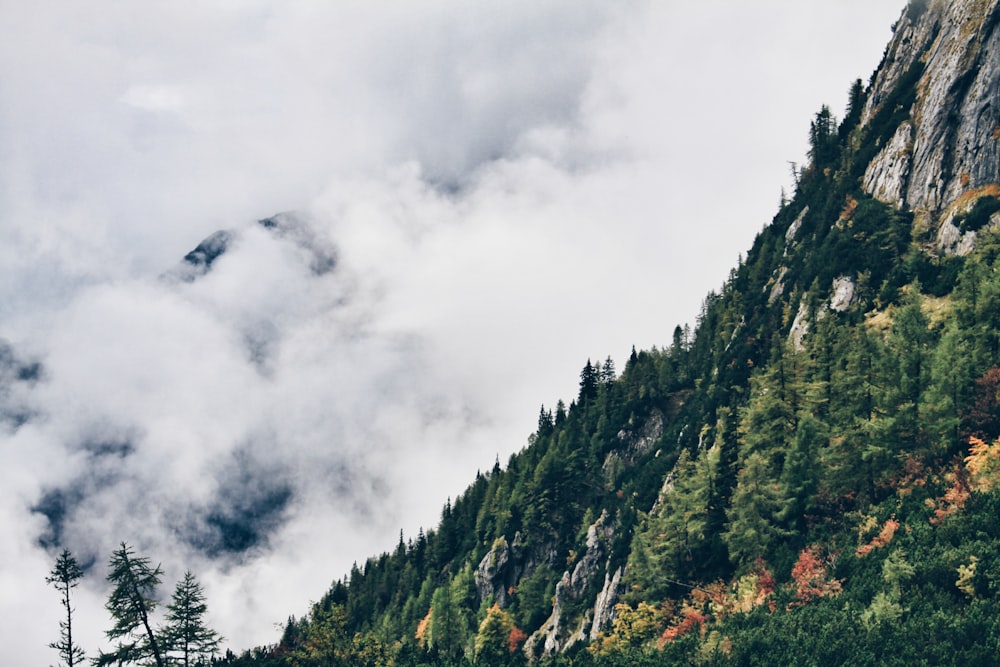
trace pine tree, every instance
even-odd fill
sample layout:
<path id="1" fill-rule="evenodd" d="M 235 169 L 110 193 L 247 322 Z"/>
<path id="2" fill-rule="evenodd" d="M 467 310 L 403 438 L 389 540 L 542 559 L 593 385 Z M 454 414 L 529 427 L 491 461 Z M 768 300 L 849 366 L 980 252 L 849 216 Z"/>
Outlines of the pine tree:
<path id="1" fill-rule="evenodd" d="M 51 572 L 45 581 L 54 586 L 60 593 L 62 597 L 61 603 L 65 609 L 66 621 L 60 621 L 60 638 L 58 642 L 51 643 L 50 647 L 56 649 L 66 667 L 82 664 L 85 658 L 85 652 L 73 639 L 72 625 L 73 609 L 70 596 L 71 590 L 76 587 L 83 576 L 83 572 L 76 560 L 68 549 L 64 549 L 57 559 Z"/>
<path id="2" fill-rule="evenodd" d="M 192 573 L 188 571 L 176 586 L 171 602 L 167 607 L 166 620 L 167 624 L 163 631 L 164 652 L 175 657 L 173 661 L 186 667 L 197 663 L 198 658 L 209 659 L 217 653 L 222 639 L 216 632 L 205 625 L 204 616 L 207 610 L 203 589 Z"/>
<path id="3" fill-rule="evenodd" d="M 114 586 L 105 606 L 114 620 L 114 626 L 106 632 L 107 639 L 118 642 L 115 651 L 111 653 L 101 652 L 94 663 L 97 667 L 114 664 L 147 663 L 151 661 L 158 667 L 165 667 L 164 657 L 160 643 L 153 631 L 150 616 L 157 604 L 156 591 L 161 582 L 162 571 L 159 566 L 152 567 L 149 558 L 137 556 L 129 545 L 123 542 L 110 559 L 107 580 Z"/>

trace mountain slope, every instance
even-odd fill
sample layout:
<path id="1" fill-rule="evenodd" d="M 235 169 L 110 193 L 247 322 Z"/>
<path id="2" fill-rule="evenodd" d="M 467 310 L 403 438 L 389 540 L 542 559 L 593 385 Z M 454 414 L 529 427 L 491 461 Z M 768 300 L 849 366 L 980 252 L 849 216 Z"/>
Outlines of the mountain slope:
<path id="1" fill-rule="evenodd" d="M 991 663 L 1000 639 L 1000 530 L 994 521 L 1000 494 L 1000 372 L 1000 238 L 996 235 L 1000 189 L 997 2 L 911 2 L 898 23 L 884 60 L 867 87 L 856 81 L 842 122 L 824 107 L 810 123 L 810 163 L 797 173 L 797 188 L 718 292 L 708 295 L 693 332 L 677 327 L 667 348 L 633 352 L 619 374 L 612 359 L 585 364 L 574 401 L 541 411 L 529 446 L 475 481 L 443 510 L 440 525 L 355 568 L 300 619 L 290 619 L 280 644 L 224 659 L 225 664 L 507 664 L 536 659 L 572 664 L 796 664 L 806 656 L 819 664 Z"/>

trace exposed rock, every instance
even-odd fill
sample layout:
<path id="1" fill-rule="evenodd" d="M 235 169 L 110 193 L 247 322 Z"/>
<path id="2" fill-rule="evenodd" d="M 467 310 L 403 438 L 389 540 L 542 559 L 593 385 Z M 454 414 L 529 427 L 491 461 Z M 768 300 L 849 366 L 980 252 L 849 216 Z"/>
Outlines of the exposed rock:
<path id="1" fill-rule="evenodd" d="M 784 279 L 788 271 L 788 267 L 781 267 L 780 271 L 773 284 L 768 300 L 769 305 L 771 305 L 783 294 L 784 288 Z"/>
<path id="2" fill-rule="evenodd" d="M 741 317 L 740 321 L 737 324 L 733 329 L 728 342 L 726 343 L 725 351 L 728 351 L 733 343 L 737 340 L 739 335 L 741 331 L 744 327 L 746 323 L 745 317 Z"/>
<path id="3" fill-rule="evenodd" d="M 806 205 L 789 227 L 785 234 L 786 246 L 792 242 L 797 234 L 805 218 L 809 211 L 809 206 Z"/>
<path id="4" fill-rule="evenodd" d="M 274 238 L 294 244 L 302 254 L 302 258 L 314 275 L 321 276 L 336 269 L 336 251 L 332 244 L 322 238 L 308 221 L 301 216 L 291 213 L 281 213 L 274 216 L 257 221 L 258 225 L 269 232 Z M 185 256 L 178 266 L 164 274 L 165 279 L 191 282 L 209 272 L 216 261 L 244 237 L 247 227 L 241 227 L 236 229 L 220 230 L 207 237 Z"/>
<path id="5" fill-rule="evenodd" d="M 627 466 L 634 465 L 637 460 L 647 453 L 662 436 L 664 425 L 664 416 L 659 410 L 654 410 L 642 423 L 638 431 L 632 428 L 635 424 L 630 420 L 628 429 L 620 430 L 617 436 L 621 446 L 608 453 L 602 466 L 603 473 L 608 484 L 613 482 L 618 471 Z"/>
<path id="6" fill-rule="evenodd" d="M 833 311 L 843 312 L 853 304 L 856 289 L 856 285 L 853 279 L 847 276 L 840 276 L 834 279 L 833 286 L 833 291 L 830 298 L 829 307 Z"/>
<path id="7" fill-rule="evenodd" d="M 788 337 L 790 343 L 794 349 L 800 351 L 804 349 L 802 342 L 803 338 L 809 332 L 808 309 L 804 299 L 800 301 L 799 308 L 791 326 Z"/>
<path id="8" fill-rule="evenodd" d="M 323 275 L 333 270 L 337 262 L 335 249 L 328 243 L 323 241 L 316 233 L 313 227 L 300 215 L 286 212 L 258 221 L 258 224 L 267 229 L 277 237 L 287 239 L 293 242 L 300 248 L 308 253 L 309 265 L 312 272 L 317 275 Z"/>
<path id="9" fill-rule="evenodd" d="M 588 529 L 586 547 L 583 557 L 577 562 L 570 580 L 570 592 L 577 598 L 582 596 L 609 554 L 615 530 L 615 522 L 610 520 L 608 513 L 605 509 L 599 518 Z"/>
<path id="10" fill-rule="evenodd" d="M 980 197 L 985 195 L 994 196 L 999 188 L 995 186 L 990 186 L 969 193 L 946 211 L 941 220 L 935 242 L 935 248 L 940 254 L 963 256 L 972 251 L 979 232 L 975 230 L 962 231 L 957 221 L 960 216 L 967 215 L 975 206 Z M 991 215 L 988 222 L 983 226 L 981 230 L 994 230 L 1000 227 L 1000 212 Z"/>
<path id="11" fill-rule="evenodd" d="M 603 631 L 610 626 L 615 617 L 615 608 L 622 591 L 621 581 L 623 574 L 623 567 L 618 567 L 613 574 L 605 572 L 605 578 L 604 585 L 595 602 L 589 637 L 593 641 Z"/>
<path id="12" fill-rule="evenodd" d="M 592 637 L 604 627 L 610 618 L 608 608 L 613 606 L 619 592 L 621 575 L 619 571 L 609 579 L 608 572 L 612 547 L 617 521 L 610 518 L 606 510 L 588 529 L 586 549 L 571 572 L 565 571 L 555 590 L 552 612 L 544 624 L 525 643 L 524 650 L 529 657 L 549 656 L 564 650 L 575 643 Z M 578 607 L 586 598 L 588 591 L 596 587 L 603 576 L 604 586 L 593 607 L 576 618 L 569 617 L 571 609 Z"/>
<path id="13" fill-rule="evenodd" d="M 904 192 L 909 179 L 913 136 L 913 125 L 909 122 L 904 122 L 897 129 L 891 140 L 878 154 L 866 169 L 863 180 L 863 188 L 874 197 L 899 208 L 904 205 Z"/>
<path id="14" fill-rule="evenodd" d="M 191 281 L 207 272 L 215 261 L 226 252 L 235 237 L 232 231 L 220 230 L 207 237 L 202 241 L 191 251 L 184 256 L 181 267 L 176 271 L 176 276 L 185 281 Z"/>
<path id="15" fill-rule="evenodd" d="M 771 288 L 768 297 L 768 303 L 772 304 L 780 298 L 784 292 L 785 286 L 784 281 L 789 269 L 785 266 L 781 266 L 777 273 L 768 284 Z M 805 206 L 800 212 L 790 225 L 785 234 L 785 243 L 784 254 L 788 255 L 790 248 L 802 225 L 805 217 L 809 211 L 809 206 Z"/>
<path id="16" fill-rule="evenodd" d="M 509 591 L 523 575 L 525 570 L 520 547 L 520 532 L 515 536 L 513 545 L 509 545 L 504 537 L 497 538 L 491 549 L 480 562 L 474 574 L 474 579 L 479 599 L 485 599 L 491 596 L 502 607 L 506 607 L 510 600 Z"/>
<path id="17" fill-rule="evenodd" d="M 1000 14 L 997 0 L 931 0 L 925 4 L 913 3 L 903 13 L 872 86 L 862 120 L 867 123 L 873 119 L 912 66 L 924 62 L 908 124 L 904 123 L 869 166 L 864 179 L 865 189 L 878 199 L 936 216 L 967 190 L 1000 181 Z"/>
<path id="18" fill-rule="evenodd" d="M 954 223 L 955 216 L 953 212 L 944 218 L 939 227 L 935 243 L 937 251 L 946 255 L 963 256 L 971 252 L 977 235 L 975 231 L 962 232 Z"/>

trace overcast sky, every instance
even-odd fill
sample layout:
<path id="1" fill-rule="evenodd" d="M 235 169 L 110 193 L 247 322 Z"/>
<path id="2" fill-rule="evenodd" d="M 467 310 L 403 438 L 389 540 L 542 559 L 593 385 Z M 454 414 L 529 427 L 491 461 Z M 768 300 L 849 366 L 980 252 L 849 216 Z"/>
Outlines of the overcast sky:
<path id="1" fill-rule="evenodd" d="M 94 565 L 77 594 L 78 638 L 93 656 L 109 623 L 103 608 L 105 562 L 123 539 L 165 567 L 165 596 L 187 567 L 206 585 L 212 624 L 238 649 L 277 640 L 276 624 L 306 608 L 352 565 L 435 523 L 445 499 L 526 444 L 541 405 L 574 398 L 583 363 L 611 355 L 621 367 L 632 348 L 668 344 L 675 324 L 693 323 L 706 291 L 717 288 L 777 209 L 782 186 L 790 187 L 789 161 L 804 162 L 809 121 L 824 102 L 842 116 L 851 80 L 867 79 L 877 65 L 904 0 L 580 2 L 267 2 L 5 0 L 0 5 L 0 331 L 21 366 L 41 363 L 40 379 L 17 382 L 15 369 L 0 370 L 0 579 L 0 642 L 11 665 L 54 663 L 60 610 L 57 593 L 45 585 L 56 539 Z M 205 274 L 181 280 L 180 258 L 219 229 L 232 230 L 230 247 Z M 245 552 L 219 543 L 218 525 L 256 514 L 257 542 Z M 254 222 L 283 211 L 296 212 L 271 231 Z"/>

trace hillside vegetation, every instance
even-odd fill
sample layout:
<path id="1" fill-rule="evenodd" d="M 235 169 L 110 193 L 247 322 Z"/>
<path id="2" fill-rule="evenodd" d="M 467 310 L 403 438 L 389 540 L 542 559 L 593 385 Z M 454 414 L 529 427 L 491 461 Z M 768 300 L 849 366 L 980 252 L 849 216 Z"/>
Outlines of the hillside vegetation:
<path id="1" fill-rule="evenodd" d="M 461 496 L 444 505 L 439 525 L 356 567 L 299 618 L 289 618 L 280 643 L 218 660 L 226 665 L 490 665 L 527 663 L 581 665 L 995 664 L 1000 646 L 1000 272 L 1000 239 L 990 221 L 1000 206 L 990 187 L 977 189 L 956 226 L 978 233 L 973 252 L 961 256 L 937 250 L 934 225 L 865 194 L 860 182 L 872 157 L 908 118 L 922 70 L 916 64 L 864 124 L 861 114 L 871 87 L 855 82 L 842 122 L 824 106 L 810 122 L 810 162 L 797 173 L 797 187 L 718 291 L 707 295 L 694 329 L 678 326 L 662 348 L 635 351 L 620 367 L 610 358 L 584 365 L 576 397 L 542 409 L 528 446 L 474 481 Z"/>

